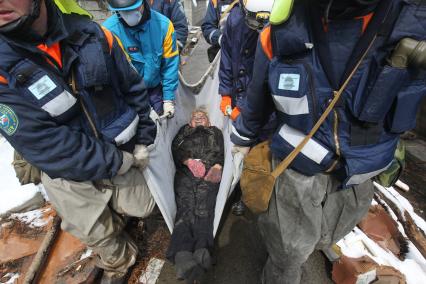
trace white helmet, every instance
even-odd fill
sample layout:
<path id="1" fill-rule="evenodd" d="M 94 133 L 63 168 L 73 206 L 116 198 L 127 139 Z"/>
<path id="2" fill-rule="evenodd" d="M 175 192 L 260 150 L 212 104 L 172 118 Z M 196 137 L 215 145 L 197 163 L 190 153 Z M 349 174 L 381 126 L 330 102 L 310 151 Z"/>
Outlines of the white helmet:
<path id="1" fill-rule="evenodd" d="M 272 8 L 275 0 L 240 0 L 242 6 L 245 13 L 246 23 L 250 28 L 258 30 L 262 29 L 268 22 Z"/>

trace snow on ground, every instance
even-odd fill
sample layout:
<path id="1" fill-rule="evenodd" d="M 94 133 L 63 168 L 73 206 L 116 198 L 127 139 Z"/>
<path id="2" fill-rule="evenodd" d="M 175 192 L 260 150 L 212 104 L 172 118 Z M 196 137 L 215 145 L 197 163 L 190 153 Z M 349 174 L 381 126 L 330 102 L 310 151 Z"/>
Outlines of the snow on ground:
<path id="1" fill-rule="evenodd" d="M 51 215 L 48 219 L 43 217 L 47 214 L 44 214 L 52 210 L 51 208 L 47 208 L 43 209 L 38 209 L 22 213 L 15 213 L 11 214 L 9 218 L 12 219 L 18 220 L 24 223 L 30 225 L 28 226 L 34 228 L 37 227 L 43 227 L 52 219 Z"/>
<path id="2" fill-rule="evenodd" d="M 364 255 L 367 255 L 373 259 L 377 264 L 391 266 L 402 272 L 405 276 L 408 284 L 422 284 L 426 283 L 426 260 L 412 242 L 408 240 L 409 250 L 404 261 L 399 260 L 395 255 L 379 246 L 377 243 L 372 240 L 357 227 L 336 244 L 341 248 L 343 254 L 349 257 L 358 258 Z M 381 192 L 395 204 L 401 212 L 407 211 L 415 221 L 418 227 L 423 230 L 426 226 L 424 220 L 415 213 L 410 203 L 396 191 L 392 188 L 385 188 L 375 183 L 376 188 Z M 407 236 L 402 225 L 398 220 L 395 214 L 386 202 L 382 201 L 384 203 L 389 211 L 391 216 L 398 224 L 399 231 L 406 237 Z M 377 205 L 377 203 L 373 200 L 372 205 Z"/>
<path id="3" fill-rule="evenodd" d="M 9 280 L 5 282 L 0 282 L 0 284 L 14 284 L 15 282 L 19 277 L 19 273 L 8 273 L 2 278 L 9 278 Z"/>
<path id="4" fill-rule="evenodd" d="M 407 211 L 413 219 L 416 224 L 422 231 L 426 233 L 426 221 L 424 220 L 419 216 L 415 213 L 413 208 L 409 201 L 398 193 L 393 187 L 387 188 L 384 187 L 376 183 L 375 184 L 376 188 L 390 200 L 398 207 L 401 213 L 404 213 L 404 211 Z"/>
<path id="5" fill-rule="evenodd" d="M 29 184 L 24 186 L 21 186 L 18 179 L 17 179 L 12 165 L 11 164 L 13 160 L 13 149 L 10 145 L 4 138 L 0 136 L 0 155 L 2 158 L 0 161 L 0 183 L 1 181 L 0 190 L 0 215 L 15 207 L 21 205 L 32 198 L 38 192 L 42 192 L 42 186 L 37 186 L 33 184 Z"/>
<path id="6" fill-rule="evenodd" d="M 158 278 L 160 274 L 165 261 L 157 258 L 152 258 L 149 262 L 146 269 L 142 273 L 141 277 L 139 278 L 139 282 L 143 284 L 153 284 L 157 283 Z"/>

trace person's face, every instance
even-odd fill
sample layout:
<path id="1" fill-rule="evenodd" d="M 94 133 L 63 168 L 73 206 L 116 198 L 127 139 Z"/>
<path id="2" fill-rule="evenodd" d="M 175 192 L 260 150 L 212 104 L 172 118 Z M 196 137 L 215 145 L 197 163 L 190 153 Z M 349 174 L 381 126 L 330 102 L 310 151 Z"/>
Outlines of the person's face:
<path id="1" fill-rule="evenodd" d="M 191 118 L 190 125 L 192 127 L 202 126 L 206 127 L 210 126 L 210 123 L 208 118 L 206 114 L 202 112 L 197 112 L 193 113 Z"/>
<path id="2" fill-rule="evenodd" d="M 0 0 L 0 26 L 3 26 L 16 20 L 21 17 L 29 14 L 33 0 Z"/>

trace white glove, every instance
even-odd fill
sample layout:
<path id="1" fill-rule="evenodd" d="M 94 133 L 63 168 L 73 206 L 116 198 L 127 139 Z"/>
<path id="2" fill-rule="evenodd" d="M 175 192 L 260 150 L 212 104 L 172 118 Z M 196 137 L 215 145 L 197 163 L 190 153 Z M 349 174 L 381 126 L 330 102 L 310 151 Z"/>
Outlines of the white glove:
<path id="1" fill-rule="evenodd" d="M 141 144 L 137 145 L 136 144 L 134 151 L 133 150 L 134 162 L 134 166 L 138 167 L 141 170 L 145 169 L 149 162 L 149 152 L 146 146 Z"/>
<path id="2" fill-rule="evenodd" d="M 231 151 L 233 158 L 237 153 L 241 153 L 243 156 L 244 158 L 247 155 L 250 149 L 250 147 L 234 145 L 231 150 Z"/>
<path id="3" fill-rule="evenodd" d="M 132 154 L 124 151 L 122 151 L 123 156 L 122 161 L 123 159 L 122 164 L 120 168 L 117 173 L 117 175 L 123 175 L 128 172 L 129 169 L 133 166 L 134 162 L 134 158 Z"/>
<path id="4" fill-rule="evenodd" d="M 174 101 L 170 100 L 165 100 L 163 103 L 163 113 L 162 117 L 168 117 L 170 118 L 174 116 L 175 110 Z"/>

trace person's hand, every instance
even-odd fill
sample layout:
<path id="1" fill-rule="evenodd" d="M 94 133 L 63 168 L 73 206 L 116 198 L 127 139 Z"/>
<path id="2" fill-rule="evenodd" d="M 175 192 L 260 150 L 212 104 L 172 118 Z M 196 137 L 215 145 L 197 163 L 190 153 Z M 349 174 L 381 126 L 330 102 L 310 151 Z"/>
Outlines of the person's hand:
<path id="1" fill-rule="evenodd" d="M 236 145 L 235 144 L 232 148 L 231 152 L 233 157 L 238 153 L 240 153 L 245 157 L 248 153 L 250 149 L 250 147 Z"/>
<path id="2" fill-rule="evenodd" d="M 132 154 L 124 151 L 122 151 L 123 156 L 122 159 L 122 164 L 120 168 L 117 173 L 117 175 L 123 175 L 128 172 L 130 168 L 134 165 L 134 158 Z"/>
<path id="3" fill-rule="evenodd" d="M 149 152 L 146 146 L 141 144 L 137 145 L 136 145 L 133 153 L 134 159 L 134 166 L 138 167 L 140 170 L 144 170 L 148 164 L 149 162 Z"/>
<path id="4" fill-rule="evenodd" d="M 205 176 L 206 170 L 204 163 L 200 160 L 192 159 L 187 159 L 184 164 L 187 166 L 192 173 L 194 177 L 201 178 Z"/>
<path id="5" fill-rule="evenodd" d="M 222 175 L 222 166 L 218 164 L 216 164 L 212 167 L 211 167 L 207 174 L 204 178 L 204 180 L 213 183 L 220 183 Z"/>
<path id="6" fill-rule="evenodd" d="M 231 96 L 227 95 L 222 95 L 221 104 L 220 103 L 220 108 L 222 112 L 225 116 L 230 116 L 232 112 L 232 100 Z"/>
<path id="7" fill-rule="evenodd" d="M 175 108 L 174 101 L 170 100 L 165 100 L 163 103 L 163 117 L 173 118 L 175 112 Z"/>

